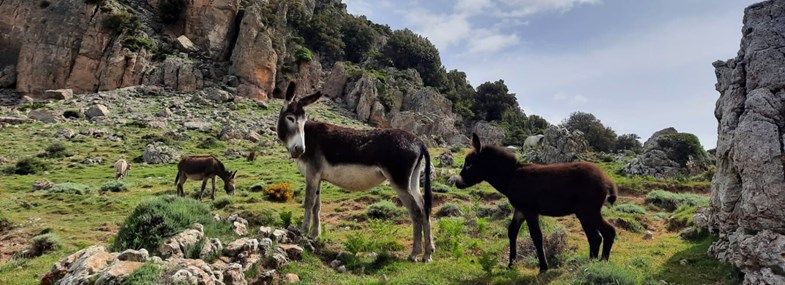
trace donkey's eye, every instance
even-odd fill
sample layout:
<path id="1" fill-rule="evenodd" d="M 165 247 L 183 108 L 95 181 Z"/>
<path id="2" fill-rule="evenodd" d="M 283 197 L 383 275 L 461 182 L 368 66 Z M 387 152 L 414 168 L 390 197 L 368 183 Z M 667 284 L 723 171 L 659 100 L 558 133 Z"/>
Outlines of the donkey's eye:
<path id="1" fill-rule="evenodd" d="M 287 119 L 288 120 L 293 123 L 295 122 L 295 118 L 292 116 L 288 116 Z"/>

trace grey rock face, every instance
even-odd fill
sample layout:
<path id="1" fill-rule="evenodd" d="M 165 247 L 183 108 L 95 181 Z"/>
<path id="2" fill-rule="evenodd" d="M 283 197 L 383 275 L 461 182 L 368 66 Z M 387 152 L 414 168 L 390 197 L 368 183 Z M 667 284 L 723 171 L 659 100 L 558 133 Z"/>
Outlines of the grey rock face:
<path id="1" fill-rule="evenodd" d="M 501 145 L 505 137 L 504 130 L 499 127 L 495 126 L 488 122 L 484 121 L 477 121 L 471 129 L 471 133 L 477 134 L 483 141 L 485 143 L 495 145 Z"/>
<path id="2" fill-rule="evenodd" d="M 54 111 L 45 110 L 41 109 L 31 111 L 27 114 L 27 118 L 45 123 L 57 123 L 63 117 Z"/>
<path id="3" fill-rule="evenodd" d="M 581 131 L 570 131 L 563 127 L 550 126 L 544 133 L 544 138 L 541 147 L 538 151 L 531 151 L 525 154 L 530 161 L 537 163 L 549 164 L 570 162 L 579 160 L 578 154 L 588 151 L 588 143 Z"/>
<path id="4" fill-rule="evenodd" d="M 720 238 L 710 249 L 709 253 L 721 260 L 736 265 L 745 275 L 744 284 L 785 284 L 785 257 L 780 253 L 785 252 L 785 236 L 780 232 L 785 226 L 785 211 L 781 210 L 785 202 L 785 164 L 783 144 L 785 140 L 785 84 L 785 58 L 781 47 L 785 45 L 785 38 L 778 35 L 785 34 L 785 0 L 762 2 L 748 7 L 745 12 L 741 49 L 735 59 L 714 62 L 715 71 L 718 81 L 715 88 L 721 93 L 714 113 L 719 122 L 716 154 L 717 160 L 717 170 L 712 182 L 711 208 L 708 214 L 708 225 L 711 230 L 719 232 Z"/>

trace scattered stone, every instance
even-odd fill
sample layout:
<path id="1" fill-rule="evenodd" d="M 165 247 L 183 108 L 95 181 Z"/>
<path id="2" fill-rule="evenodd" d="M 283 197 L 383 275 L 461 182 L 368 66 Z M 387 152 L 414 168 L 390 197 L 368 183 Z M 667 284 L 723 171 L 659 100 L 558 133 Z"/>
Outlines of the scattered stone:
<path id="1" fill-rule="evenodd" d="M 213 215 L 213 219 L 216 221 L 221 221 L 221 219 L 220 214 L 216 213 Z"/>
<path id="2" fill-rule="evenodd" d="M 117 258 L 118 260 L 125 261 L 145 262 L 149 259 L 149 254 L 147 250 L 145 249 L 135 250 L 131 249 L 127 249 L 127 250 L 119 254 Z"/>
<path id="3" fill-rule="evenodd" d="M 188 121 L 183 124 L 184 127 L 189 130 L 195 130 L 203 132 L 207 132 L 211 131 L 213 127 L 212 126 L 211 124 L 203 121 Z"/>
<path id="4" fill-rule="evenodd" d="M 334 260 L 330 262 L 330 264 L 331 268 L 336 269 L 340 266 L 341 266 L 341 261 L 337 259 L 334 259 Z"/>
<path id="5" fill-rule="evenodd" d="M 217 88 L 208 88 L 203 91 L 205 94 L 205 98 L 216 102 L 222 103 L 230 100 L 234 97 L 228 92 Z"/>
<path id="6" fill-rule="evenodd" d="M 274 269 L 278 269 L 282 267 L 288 263 L 288 259 L 287 258 L 284 254 L 279 253 L 275 253 L 272 257 L 269 265 Z"/>
<path id="7" fill-rule="evenodd" d="M 194 229 L 186 230 L 172 237 L 165 239 L 158 250 L 159 256 L 165 259 L 172 257 L 175 258 L 180 258 L 184 257 L 184 253 L 190 248 L 196 245 L 201 240 L 204 238 L 203 228 L 200 224 L 196 224 Z"/>
<path id="8" fill-rule="evenodd" d="M 682 259 L 678 262 L 683 266 L 685 266 L 689 264 L 688 260 L 684 259 Z"/>
<path id="9" fill-rule="evenodd" d="M 39 121 L 45 123 L 57 123 L 62 116 L 54 111 L 47 110 L 41 109 L 37 109 L 29 112 L 27 115 L 28 118 L 34 120 Z"/>
<path id="10" fill-rule="evenodd" d="M 288 238 L 287 236 L 287 232 L 284 230 L 276 229 L 272 234 L 272 240 L 279 243 L 285 243 Z"/>
<path id="11" fill-rule="evenodd" d="M 84 113 L 87 118 L 90 119 L 101 117 L 108 116 L 110 113 L 109 109 L 105 106 L 101 104 L 96 104 L 87 109 Z"/>
<path id="12" fill-rule="evenodd" d="M 643 240 L 651 240 L 653 237 L 653 233 L 649 230 L 647 230 L 644 235 L 643 238 Z"/>
<path id="13" fill-rule="evenodd" d="M 171 130 L 164 133 L 163 136 L 172 138 L 176 141 L 184 141 L 190 139 L 190 137 L 187 133 L 177 130 Z"/>
<path id="14" fill-rule="evenodd" d="M 40 180 L 36 180 L 32 185 L 32 190 L 35 191 L 47 190 L 50 189 L 56 185 L 52 182 L 46 179 L 42 179 Z"/>
<path id="15" fill-rule="evenodd" d="M 32 122 L 32 120 L 25 118 L 18 117 L 0 116 L 0 124 L 5 124 L 16 125 L 30 123 Z"/>
<path id="16" fill-rule="evenodd" d="M 59 89 L 55 90 L 45 90 L 44 93 L 44 98 L 48 99 L 59 100 L 68 100 L 72 98 L 74 94 L 72 89 Z"/>
<path id="17" fill-rule="evenodd" d="M 446 151 L 442 153 L 437 157 L 437 159 L 440 167 L 452 167 L 454 162 L 452 154 L 450 151 Z"/>
<path id="18" fill-rule="evenodd" d="M 287 254 L 287 256 L 292 260 L 301 260 L 303 251 L 305 251 L 300 246 L 292 244 L 282 244 L 278 246 Z"/>
<path id="19" fill-rule="evenodd" d="M 196 51 L 197 49 L 194 44 L 189 38 L 184 35 L 180 35 L 176 40 L 178 44 L 178 48 L 179 48 L 184 51 Z"/>
<path id="20" fill-rule="evenodd" d="M 244 274 L 242 265 L 235 263 L 231 263 L 223 272 L 223 282 L 227 285 L 243 285 L 247 284 Z"/>
<path id="21" fill-rule="evenodd" d="M 236 125 L 228 125 L 224 127 L 223 127 L 220 134 L 220 139 L 224 141 L 239 139 L 244 138 L 245 134 L 248 132 L 246 129 Z"/>
<path id="22" fill-rule="evenodd" d="M 75 130 L 74 130 L 66 128 L 58 130 L 55 134 L 55 138 L 61 138 L 70 139 L 74 137 L 77 134 Z"/>
<path id="23" fill-rule="evenodd" d="M 237 159 L 242 158 L 246 156 L 242 151 L 233 148 L 229 148 L 224 152 L 224 156 L 225 156 L 231 159 Z"/>
<path id="24" fill-rule="evenodd" d="M 346 267 L 347 266 L 342 265 L 338 267 L 337 270 L 338 273 L 347 273 L 348 271 Z"/>
<path id="25" fill-rule="evenodd" d="M 209 242 L 204 243 L 204 245 L 200 252 L 200 258 L 205 260 L 210 258 L 221 254 L 223 250 L 223 246 L 220 240 L 215 238 L 209 240 Z"/>
<path id="26" fill-rule="evenodd" d="M 223 254 L 229 257 L 237 257 L 240 253 L 249 251 L 254 253 L 259 251 L 259 240 L 252 238 L 241 238 L 228 244 L 223 250 Z"/>
<path id="27" fill-rule="evenodd" d="M 234 221 L 232 225 L 232 231 L 236 234 L 240 236 L 243 236 L 247 234 L 247 226 L 237 221 Z"/>
<path id="28" fill-rule="evenodd" d="M 170 108 L 164 108 L 164 109 L 160 111 L 160 112 L 156 114 L 157 117 L 161 117 L 166 118 L 173 116 L 174 114 Z"/>
<path id="29" fill-rule="evenodd" d="M 143 262 L 127 261 L 114 261 L 111 265 L 97 274 L 98 277 L 95 281 L 94 285 L 108 285 L 123 284 L 126 279 L 130 276 L 130 274 L 143 265 Z M 62 284 L 69 284 L 63 282 Z"/>
<path id="30" fill-rule="evenodd" d="M 289 274 L 284 275 L 283 279 L 285 283 L 296 283 L 300 282 L 300 279 L 298 275 L 291 273 L 287 273 Z"/>
<path id="31" fill-rule="evenodd" d="M 248 131 L 250 132 L 246 133 L 245 139 L 249 141 L 254 143 L 258 143 L 261 139 L 259 133 L 255 131 Z"/>

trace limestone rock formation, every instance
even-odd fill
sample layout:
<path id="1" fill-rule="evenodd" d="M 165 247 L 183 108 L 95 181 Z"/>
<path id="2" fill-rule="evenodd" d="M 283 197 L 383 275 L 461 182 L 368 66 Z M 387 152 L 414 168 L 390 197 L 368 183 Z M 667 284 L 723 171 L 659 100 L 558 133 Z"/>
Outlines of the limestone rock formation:
<path id="1" fill-rule="evenodd" d="M 240 24 L 240 29 L 236 45 L 235 46 L 231 58 L 233 72 L 239 78 L 240 82 L 238 89 L 238 95 L 263 101 L 268 99 L 274 89 L 278 56 L 274 48 L 272 39 L 261 18 L 264 17 L 263 11 L 259 5 L 253 5 L 246 11 Z"/>
<path id="2" fill-rule="evenodd" d="M 690 176 L 696 175 L 706 171 L 711 163 L 708 155 L 700 144 L 696 136 L 686 133 L 679 133 L 675 128 L 668 128 L 655 132 L 644 144 L 642 153 L 636 157 L 622 169 L 622 173 L 628 176 L 650 176 L 658 178 L 673 178 L 679 175 Z"/>
<path id="3" fill-rule="evenodd" d="M 583 133 L 577 130 L 571 131 L 563 127 L 549 126 L 544 133 L 544 139 L 540 149 L 523 154 L 528 160 L 536 163 L 549 164 L 571 162 L 579 160 L 578 154 L 588 151 L 589 147 Z"/>
<path id="4" fill-rule="evenodd" d="M 714 112 L 718 120 L 717 168 L 712 184 L 711 208 L 708 217 L 709 229 L 719 232 L 719 240 L 713 244 L 709 251 L 711 255 L 736 266 L 745 274 L 744 284 L 785 284 L 785 211 L 785 148 L 785 76 L 783 50 L 785 39 L 780 35 L 785 34 L 785 0 L 771 0 L 752 5 L 745 10 L 743 33 L 740 51 L 735 59 L 714 62 L 718 82 L 715 88 L 721 93 Z"/>

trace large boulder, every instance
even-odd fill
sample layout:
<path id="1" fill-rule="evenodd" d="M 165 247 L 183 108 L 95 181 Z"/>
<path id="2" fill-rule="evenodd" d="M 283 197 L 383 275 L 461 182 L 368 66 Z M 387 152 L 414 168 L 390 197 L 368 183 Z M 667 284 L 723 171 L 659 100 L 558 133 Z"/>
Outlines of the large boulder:
<path id="1" fill-rule="evenodd" d="M 589 151 L 588 143 L 582 132 L 578 130 L 572 131 L 562 127 L 550 126 L 545 130 L 543 140 L 539 150 L 527 152 L 525 155 L 528 160 L 537 163 L 550 164 L 570 162 L 580 160 L 579 154 Z"/>
<path id="2" fill-rule="evenodd" d="M 143 162 L 150 164 L 160 164 L 173 163 L 179 160 L 181 156 L 178 150 L 172 147 L 166 145 L 160 142 L 155 142 L 155 143 L 147 145 L 143 154 Z"/>
<path id="3" fill-rule="evenodd" d="M 627 176 L 650 176 L 658 178 L 673 178 L 680 175 L 687 176 L 691 176 L 699 174 L 707 170 L 711 162 L 710 158 L 701 145 L 697 137 L 688 133 L 679 133 L 675 128 L 668 128 L 655 132 L 644 144 L 642 153 L 631 161 L 622 169 L 622 173 Z"/>
<path id="4" fill-rule="evenodd" d="M 712 181 L 712 193 L 708 218 L 709 229 L 719 233 L 719 240 L 710 247 L 709 253 L 723 261 L 733 264 L 744 273 L 744 284 L 785 284 L 785 236 L 780 229 L 785 228 L 785 211 L 781 210 L 785 202 L 785 116 L 785 58 L 780 47 L 785 46 L 785 38 L 779 35 L 785 34 L 785 0 L 773 0 L 752 5 L 745 10 L 743 33 L 741 48 L 735 59 L 714 62 L 715 71 L 718 81 L 715 88 L 721 93 L 714 112 L 719 124 L 716 154 L 717 168 Z"/>
<path id="5" fill-rule="evenodd" d="M 34 120 L 46 123 L 56 123 L 62 119 L 62 115 L 55 111 L 41 109 L 37 109 L 29 112 L 27 115 L 28 118 Z"/>
<path id="6" fill-rule="evenodd" d="M 501 145 L 505 137 L 505 133 L 503 129 L 488 122 L 484 121 L 476 121 L 470 129 L 470 132 L 477 135 L 482 138 L 485 143 L 493 145 Z"/>

